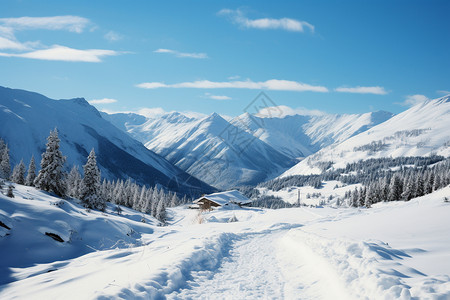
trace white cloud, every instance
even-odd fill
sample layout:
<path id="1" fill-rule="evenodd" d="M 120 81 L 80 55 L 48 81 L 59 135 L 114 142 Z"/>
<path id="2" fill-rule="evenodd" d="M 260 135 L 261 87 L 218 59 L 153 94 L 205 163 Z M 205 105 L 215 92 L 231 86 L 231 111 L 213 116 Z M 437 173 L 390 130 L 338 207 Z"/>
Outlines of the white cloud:
<path id="1" fill-rule="evenodd" d="M 384 88 L 384 87 L 377 86 L 371 87 L 364 87 L 359 86 L 355 87 L 339 87 L 335 89 L 336 92 L 353 93 L 365 94 L 369 94 L 384 95 L 388 93 Z"/>
<path id="2" fill-rule="evenodd" d="M 217 100 L 231 100 L 232 98 L 228 96 L 222 95 L 214 95 L 209 93 L 205 93 L 205 97 L 210 99 Z"/>
<path id="3" fill-rule="evenodd" d="M 1 53 L 0 51 L 0 56 L 9 57 L 17 57 L 34 59 L 45 60 L 60 61 L 83 62 L 101 62 L 101 58 L 105 56 L 111 56 L 118 55 L 121 53 L 111 50 L 94 49 L 80 50 L 58 45 L 55 45 L 47 49 L 33 51 L 19 54 L 15 53 Z"/>
<path id="4" fill-rule="evenodd" d="M 207 54 L 205 53 L 190 53 L 180 52 L 176 50 L 167 49 L 163 49 L 161 48 L 154 51 L 152 52 L 157 53 L 168 53 L 173 55 L 177 57 L 184 58 L 189 58 L 204 59 L 208 58 Z"/>
<path id="5" fill-rule="evenodd" d="M 25 45 L 15 40 L 5 38 L 0 36 L 0 49 L 20 50 L 24 50 L 28 49 Z"/>
<path id="6" fill-rule="evenodd" d="M 305 21 L 301 21 L 293 19 L 287 18 L 283 18 L 277 19 L 269 18 L 251 19 L 247 18 L 241 10 L 222 9 L 218 14 L 226 16 L 230 18 L 232 22 L 241 26 L 245 28 L 266 29 L 279 29 L 289 31 L 300 32 L 304 32 L 307 27 L 309 31 L 314 32 L 315 28 L 313 25 Z"/>
<path id="7" fill-rule="evenodd" d="M 107 104 L 116 103 L 117 101 L 116 99 L 108 98 L 104 98 L 102 99 L 96 99 L 88 101 L 91 104 Z"/>
<path id="8" fill-rule="evenodd" d="M 113 31 L 110 31 L 104 35 L 104 38 L 109 41 L 113 42 L 118 41 L 123 39 L 123 36 L 120 34 Z"/>
<path id="9" fill-rule="evenodd" d="M 322 92 L 328 92 L 328 88 L 321 86 L 316 86 L 294 81 L 273 79 L 261 82 L 255 82 L 250 80 L 242 81 L 215 82 L 207 80 L 196 81 L 192 82 L 185 82 L 173 84 L 167 84 L 159 82 L 148 82 L 135 85 L 140 88 L 150 89 L 163 88 L 187 88 L 210 89 L 224 88 L 247 89 L 275 90 L 286 91 L 294 91 L 301 92 L 305 91 Z"/>
<path id="10" fill-rule="evenodd" d="M 39 17 L 30 17 L 8 18 L 0 18 L 0 22 L 3 26 L 11 28 L 15 30 L 45 29 L 48 30 L 67 30 L 71 32 L 81 33 L 90 23 L 88 19 L 82 17 L 69 15 L 67 16 Z"/>
<path id="11" fill-rule="evenodd" d="M 424 95 L 418 94 L 414 94 L 416 95 L 408 95 L 403 103 L 401 103 L 401 105 L 408 106 L 413 106 L 424 102 L 430 99 Z"/>
<path id="12" fill-rule="evenodd" d="M 444 90 L 438 90 L 437 93 L 445 95 L 449 95 L 450 93 L 450 91 Z"/>
<path id="13" fill-rule="evenodd" d="M 263 117 L 271 117 L 275 114 L 273 113 L 276 112 L 276 116 L 282 118 L 286 116 L 298 115 L 313 116 L 318 116 L 325 115 L 326 113 L 319 110 L 311 110 L 304 108 L 300 107 L 294 109 L 290 107 L 282 105 L 278 105 L 280 106 L 270 107 L 266 107 L 260 110 L 256 115 L 256 116 Z"/>
<path id="14" fill-rule="evenodd" d="M 111 50 L 95 49 L 91 49 L 81 50 L 59 45 L 54 45 L 50 47 L 44 45 L 39 41 L 33 41 L 21 42 L 17 40 L 14 34 L 16 31 L 25 30 L 41 29 L 48 30 L 63 30 L 71 32 L 81 33 L 89 26 L 95 28 L 88 19 L 77 16 L 56 16 L 52 17 L 30 17 L 8 18 L 0 18 L 0 49 L 10 50 L 6 52 L 0 52 L 0 56 L 5 57 L 17 57 L 44 60 L 82 62 L 100 62 L 104 56 L 111 56 L 125 53 Z M 119 38 L 111 35 L 110 38 Z"/>
<path id="15" fill-rule="evenodd" d="M 159 107 L 155 108 L 144 108 L 140 109 L 134 113 L 136 113 L 142 115 L 148 118 L 155 118 L 163 115 L 167 113 L 166 112 L 163 108 Z"/>
<path id="16" fill-rule="evenodd" d="M 238 75 L 233 75 L 235 76 L 230 76 L 226 79 L 231 80 L 236 80 L 240 78 L 240 76 Z"/>

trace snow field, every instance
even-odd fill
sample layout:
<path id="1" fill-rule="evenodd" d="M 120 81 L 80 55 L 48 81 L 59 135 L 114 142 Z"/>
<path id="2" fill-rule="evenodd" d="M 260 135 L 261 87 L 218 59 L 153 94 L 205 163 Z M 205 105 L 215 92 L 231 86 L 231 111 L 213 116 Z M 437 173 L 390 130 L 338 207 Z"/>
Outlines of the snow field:
<path id="1" fill-rule="evenodd" d="M 8 274 L 7 282 L 0 287 L 0 299 L 56 299 L 108 299 L 115 298 L 138 299 L 386 299 L 450 299 L 450 240 L 446 237 L 450 229 L 450 204 L 443 202 L 443 197 L 450 195 L 450 187 L 407 202 L 378 203 L 371 209 L 340 208 L 297 208 L 273 210 L 253 208 L 241 209 L 232 206 L 201 214 L 202 224 L 198 223 L 198 211 L 179 207 L 169 210 L 169 226 L 161 227 L 150 217 L 147 224 L 138 222 L 142 214 L 124 208 L 124 216 L 92 211 L 88 213 L 74 202 L 68 200 L 60 207 L 51 204 L 57 199 L 28 187 L 17 186 L 15 199 L 10 199 L 1 195 L 0 220 L 12 228 L 0 241 L 2 256 L 20 257 L 30 249 L 26 265 L 2 260 L 2 274 Z M 51 230 L 65 238 L 66 224 L 72 228 L 77 226 L 80 239 L 69 242 L 60 243 L 43 234 L 41 230 Z M 112 243 L 95 249 L 95 240 L 101 240 L 100 235 Z M 133 243 L 126 240 L 129 227 L 134 230 Z M 234 217 L 238 220 L 231 223 L 227 221 Z M 66 255 L 60 259 L 55 253 Z M 49 222 L 48 218 L 62 222 Z M 45 260 L 40 260 L 43 252 Z"/>

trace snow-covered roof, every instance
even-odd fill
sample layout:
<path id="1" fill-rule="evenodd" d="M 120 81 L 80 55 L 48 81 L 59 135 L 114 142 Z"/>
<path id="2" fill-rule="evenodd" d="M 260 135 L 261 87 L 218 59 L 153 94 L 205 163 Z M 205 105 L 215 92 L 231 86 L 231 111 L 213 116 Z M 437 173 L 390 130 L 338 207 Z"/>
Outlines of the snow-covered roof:
<path id="1" fill-rule="evenodd" d="M 218 204 L 222 206 L 228 203 L 244 204 L 248 204 L 252 201 L 246 197 L 238 191 L 236 190 L 232 190 L 230 191 L 220 192 L 207 195 L 205 195 L 194 201 L 194 203 L 198 203 L 200 200 L 205 199 L 205 198 Z"/>

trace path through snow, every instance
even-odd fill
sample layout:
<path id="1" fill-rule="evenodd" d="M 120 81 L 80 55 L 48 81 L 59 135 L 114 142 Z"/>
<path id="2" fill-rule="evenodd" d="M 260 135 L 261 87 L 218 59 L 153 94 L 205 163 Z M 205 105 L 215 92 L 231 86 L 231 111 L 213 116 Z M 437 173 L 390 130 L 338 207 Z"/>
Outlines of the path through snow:
<path id="1" fill-rule="evenodd" d="M 284 279 L 276 257 L 278 239 L 288 231 L 286 230 L 279 231 L 260 234 L 248 234 L 237 240 L 232 246 L 229 252 L 229 256 L 225 258 L 221 266 L 214 272 L 197 272 L 192 276 L 193 280 L 189 281 L 187 287 L 179 292 L 175 292 L 167 296 L 168 299 L 280 299 L 284 299 Z"/>

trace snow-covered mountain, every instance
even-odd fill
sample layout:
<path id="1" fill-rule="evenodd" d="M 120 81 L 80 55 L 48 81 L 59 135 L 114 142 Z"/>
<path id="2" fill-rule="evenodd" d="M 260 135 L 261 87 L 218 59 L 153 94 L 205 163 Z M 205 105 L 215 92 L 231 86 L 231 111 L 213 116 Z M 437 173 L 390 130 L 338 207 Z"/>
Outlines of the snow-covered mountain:
<path id="1" fill-rule="evenodd" d="M 124 179 L 130 177 L 142 184 L 154 185 L 158 183 L 173 190 L 186 192 L 190 189 L 199 193 L 211 191 L 211 187 L 173 165 L 165 159 L 151 151 L 109 122 L 103 119 L 98 111 L 85 100 L 81 98 L 66 100 L 53 100 L 39 94 L 27 91 L 0 87 L 0 137 L 6 141 L 11 151 L 11 164 L 17 164 L 22 158 L 27 165 L 32 155 L 39 163 L 50 129 L 58 128 L 62 152 L 67 158 L 66 165 L 68 169 L 74 164 L 81 166 L 85 164 L 87 155 L 93 147 L 96 151 L 99 165 L 103 177 L 110 179 L 120 178 Z"/>
<path id="2" fill-rule="evenodd" d="M 291 157 L 306 157 L 331 144 L 344 141 L 350 137 L 366 130 L 391 118 L 394 114 L 384 111 L 379 111 L 362 114 L 346 114 L 340 115 L 336 114 L 302 115 L 297 114 L 280 117 L 263 117 L 246 113 L 238 117 L 233 119 L 232 123 L 237 126 L 251 133 L 255 136 L 267 143 L 279 151 Z"/>
<path id="3" fill-rule="evenodd" d="M 201 119 L 189 118 L 177 112 L 173 112 L 156 119 L 149 119 L 144 124 L 138 125 L 127 124 L 128 132 L 135 138 L 143 142 L 145 146 L 159 154 L 180 168 L 214 186 L 221 188 L 227 188 L 233 186 L 254 184 L 277 175 L 295 163 L 293 159 L 279 152 L 269 145 L 228 122 L 216 113 Z"/>
<path id="4" fill-rule="evenodd" d="M 430 100 L 415 106 L 368 130 L 341 142 L 324 148 L 296 165 L 284 173 L 279 177 L 301 174 L 317 174 L 321 172 L 320 166 L 331 165 L 335 168 L 345 167 L 346 164 L 364 159 L 387 157 L 414 156 L 426 156 L 433 154 L 450 156 L 450 95 L 438 99 Z"/>
<path id="5" fill-rule="evenodd" d="M 105 118 L 119 128 L 128 132 L 131 136 L 144 143 L 146 147 L 159 154 L 182 169 L 212 185 L 221 188 L 227 188 L 240 185 L 251 185 L 277 176 L 297 162 L 297 158 L 302 158 L 314 153 L 323 147 L 344 140 L 349 137 L 365 130 L 390 118 L 393 114 L 385 112 L 377 112 L 358 115 L 333 115 L 325 114 L 317 116 L 307 115 L 289 115 L 281 117 L 265 117 L 246 113 L 230 120 L 225 119 L 216 113 L 204 118 L 190 118 L 178 112 L 172 112 L 157 118 L 151 118 L 144 122 L 136 114 L 118 114 L 108 115 L 103 113 Z"/>

